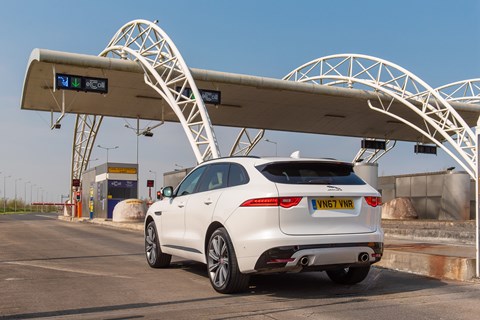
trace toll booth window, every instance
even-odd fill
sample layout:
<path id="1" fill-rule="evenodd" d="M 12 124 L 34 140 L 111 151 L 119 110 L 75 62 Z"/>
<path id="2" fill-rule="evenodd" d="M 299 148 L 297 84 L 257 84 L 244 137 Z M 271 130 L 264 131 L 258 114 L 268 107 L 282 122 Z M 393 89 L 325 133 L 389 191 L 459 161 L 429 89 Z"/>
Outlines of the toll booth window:
<path id="1" fill-rule="evenodd" d="M 109 196 L 113 199 L 122 199 L 137 198 L 137 192 L 136 188 L 118 187 L 110 187 L 109 190 Z"/>

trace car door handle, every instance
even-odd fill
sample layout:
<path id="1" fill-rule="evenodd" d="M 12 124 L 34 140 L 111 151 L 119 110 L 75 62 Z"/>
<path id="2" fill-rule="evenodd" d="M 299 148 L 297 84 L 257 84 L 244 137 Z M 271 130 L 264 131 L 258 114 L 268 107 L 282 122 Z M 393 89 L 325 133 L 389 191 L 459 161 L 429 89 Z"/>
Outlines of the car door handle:
<path id="1" fill-rule="evenodd" d="M 213 201 L 209 198 L 205 200 L 204 203 L 204 204 L 209 205 L 213 203 Z"/>
<path id="2" fill-rule="evenodd" d="M 180 208 L 183 208 L 185 206 L 184 202 L 182 202 L 178 204 L 179 209 Z"/>

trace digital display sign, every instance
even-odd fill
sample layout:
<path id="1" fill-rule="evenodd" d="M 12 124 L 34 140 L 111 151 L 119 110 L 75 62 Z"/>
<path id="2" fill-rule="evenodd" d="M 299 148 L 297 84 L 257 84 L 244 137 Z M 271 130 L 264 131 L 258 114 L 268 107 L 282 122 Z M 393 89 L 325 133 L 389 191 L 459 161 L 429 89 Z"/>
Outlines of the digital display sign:
<path id="1" fill-rule="evenodd" d="M 362 140 L 361 145 L 361 147 L 366 149 L 385 150 L 386 148 L 386 143 L 385 141 L 373 140 Z"/>
<path id="2" fill-rule="evenodd" d="M 221 104 L 221 93 L 220 91 L 201 89 L 199 89 L 202 99 L 205 103 L 212 104 L 216 105 Z M 192 97 L 193 92 L 192 92 L 191 88 L 187 87 L 183 89 L 182 95 L 189 97 Z M 182 87 L 176 87 L 176 92 L 180 92 L 181 88 Z"/>
<path id="3" fill-rule="evenodd" d="M 71 90 L 89 92 L 94 92 L 104 94 L 108 93 L 108 79 L 104 78 L 98 78 L 82 76 L 72 75 L 66 74 L 62 74 L 56 73 L 56 88 L 59 89 Z"/>
<path id="4" fill-rule="evenodd" d="M 415 145 L 414 148 L 414 152 L 418 154 L 418 153 L 427 154 L 437 154 L 437 147 L 433 145 Z"/>

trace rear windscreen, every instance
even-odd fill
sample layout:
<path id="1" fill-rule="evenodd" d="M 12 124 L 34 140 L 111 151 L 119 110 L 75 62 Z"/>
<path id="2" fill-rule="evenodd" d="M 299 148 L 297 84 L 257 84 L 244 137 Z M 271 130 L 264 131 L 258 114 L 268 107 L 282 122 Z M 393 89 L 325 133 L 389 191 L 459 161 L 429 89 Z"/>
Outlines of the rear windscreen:
<path id="1" fill-rule="evenodd" d="M 351 165 L 343 163 L 302 162 L 276 162 L 278 163 L 265 164 L 257 167 L 258 170 L 269 180 L 276 183 L 291 184 L 300 184 L 341 185 L 363 185 L 366 183 L 354 173 Z"/>

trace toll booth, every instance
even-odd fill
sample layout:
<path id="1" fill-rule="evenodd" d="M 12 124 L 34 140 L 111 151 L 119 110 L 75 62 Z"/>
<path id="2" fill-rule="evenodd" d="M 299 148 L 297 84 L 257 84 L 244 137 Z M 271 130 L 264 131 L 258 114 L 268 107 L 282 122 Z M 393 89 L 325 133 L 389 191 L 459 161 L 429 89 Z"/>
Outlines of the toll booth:
<path id="1" fill-rule="evenodd" d="M 82 208 L 81 217 L 112 219 L 113 215 L 113 210 L 116 204 L 123 200 L 133 198 L 138 198 L 138 165 L 125 163 L 106 163 L 85 171 L 82 177 L 82 190 L 81 194 Z"/>

